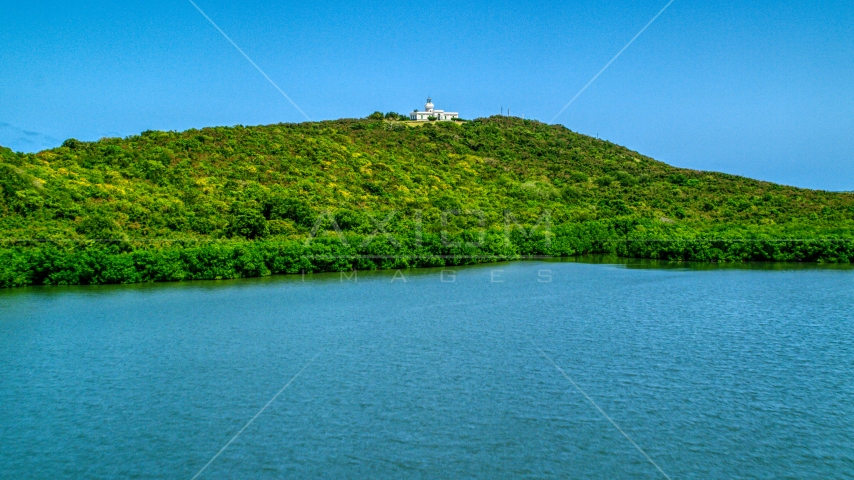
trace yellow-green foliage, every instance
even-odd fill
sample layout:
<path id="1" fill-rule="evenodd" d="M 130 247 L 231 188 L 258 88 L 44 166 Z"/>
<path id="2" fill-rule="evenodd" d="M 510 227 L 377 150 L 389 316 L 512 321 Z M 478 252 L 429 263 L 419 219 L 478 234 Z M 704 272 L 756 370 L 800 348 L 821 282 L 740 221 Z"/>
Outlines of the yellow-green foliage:
<path id="1" fill-rule="evenodd" d="M 590 250 L 620 250 L 609 242 L 617 238 L 646 243 L 700 238 L 790 240 L 850 239 L 854 221 L 854 195 L 801 189 L 724 174 L 675 168 L 616 145 L 543 123 L 500 117 L 464 122 L 429 122 L 416 127 L 375 115 L 368 119 L 247 127 L 220 127 L 180 132 L 149 131 L 126 139 L 110 138 L 95 142 L 66 141 L 62 147 L 33 154 L 18 154 L 0 149 L 0 248 L 19 256 L 45 246 L 31 241 L 48 239 L 53 247 L 79 253 L 99 248 L 90 240 L 120 241 L 128 252 L 167 248 L 153 240 L 190 241 L 292 242 L 307 238 L 319 214 L 334 218 L 345 234 L 370 235 L 389 212 L 396 212 L 385 229 L 405 236 L 411 233 L 417 218 L 423 219 L 425 233 L 470 233 L 482 227 L 491 232 L 503 231 L 507 210 L 521 223 L 532 225 L 547 211 L 556 230 L 587 226 L 586 234 L 608 238 L 587 238 Z M 711 259 L 781 258 L 802 259 L 801 254 L 737 255 L 663 250 L 628 246 L 622 253 L 642 256 Z M 848 261 L 846 252 L 805 258 Z"/>

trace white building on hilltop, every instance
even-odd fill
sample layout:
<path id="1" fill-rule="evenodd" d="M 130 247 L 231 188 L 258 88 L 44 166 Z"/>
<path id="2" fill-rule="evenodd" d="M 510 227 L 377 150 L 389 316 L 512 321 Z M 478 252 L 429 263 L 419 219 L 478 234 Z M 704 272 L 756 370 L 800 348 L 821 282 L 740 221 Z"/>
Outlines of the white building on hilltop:
<path id="1" fill-rule="evenodd" d="M 435 110 L 431 99 L 428 97 L 424 112 L 415 110 L 410 115 L 410 119 L 414 121 L 427 121 L 431 119 L 431 117 L 436 120 L 450 120 L 459 118 L 458 112 L 446 112 L 442 110 Z"/>

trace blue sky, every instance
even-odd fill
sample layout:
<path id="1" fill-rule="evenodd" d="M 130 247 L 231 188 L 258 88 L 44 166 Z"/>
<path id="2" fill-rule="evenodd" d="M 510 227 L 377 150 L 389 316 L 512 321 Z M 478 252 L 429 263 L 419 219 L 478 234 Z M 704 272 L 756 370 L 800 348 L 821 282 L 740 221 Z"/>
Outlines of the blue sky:
<path id="1" fill-rule="evenodd" d="M 677 0 L 557 121 L 576 131 L 604 138 L 677 166 L 728 172 L 792 185 L 833 190 L 854 190 L 854 1 L 793 2 Z M 422 106 L 428 93 L 439 108 L 459 111 L 464 118 L 492 115 L 510 107 L 511 113 L 548 122 L 664 5 L 667 1 L 496 1 L 452 0 L 344 2 L 326 0 L 295 2 L 197 0 L 197 4 L 314 120 L 364 116 L 376 110 L 407 112 Z M 2 0 L 3 26 L 0 30 L 0 144 L 24 152 L 55 146 L 70 137 L 87 140 L 138 133 L 148 129 L 177 130 L 203 126 L 304 121 L 303 117 L 185 0 L 134 2 L 14 2 Z"/>

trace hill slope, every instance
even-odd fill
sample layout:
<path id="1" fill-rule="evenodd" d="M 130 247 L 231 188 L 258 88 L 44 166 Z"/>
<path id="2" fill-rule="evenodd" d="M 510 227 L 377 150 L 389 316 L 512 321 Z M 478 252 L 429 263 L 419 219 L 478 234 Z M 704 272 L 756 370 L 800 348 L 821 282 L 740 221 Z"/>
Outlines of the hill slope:
<path id="1" fill-rule="evenodd" d="M 675 168 L 611 143 L 533 121 L 498 116 L 464 123 L 432 123 L 416 127 L 376 118 L 250 127 L 221 127 L 175 132 L 148 131 L 138 136 L 87 143 L 68 139 L 60 148 L 24 155 L 0 148 L 0 286 L 52 283 L 96 283 L 240 277 L 286 272 L 456 264 L 533 255 L 567 255 L 602 251 L 641 257 L 715 261 L 761 260 L 849 262 L 854 256 L 854 195 L 800 189 L 723 174 Z"/>

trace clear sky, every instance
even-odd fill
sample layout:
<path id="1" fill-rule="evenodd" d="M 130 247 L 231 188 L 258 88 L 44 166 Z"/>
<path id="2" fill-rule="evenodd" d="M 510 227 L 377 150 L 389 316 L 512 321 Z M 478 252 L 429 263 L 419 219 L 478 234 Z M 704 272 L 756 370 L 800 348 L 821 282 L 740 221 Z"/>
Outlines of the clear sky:
<path id="1" fill-rule="evenodd" d="M 719 1 L 677 0 L 556 121 L 584 134 L 596 135 L 677 166 L 727 172 L 798 186 L 836 190 L 854 190 L 854 1 Z M 194 0 L 313 120 L 364 116 L 376 110 L 410 112 L 431 95 L 437 108 L 459 111 L 463 118 L 488 116 L 510 107 L 512 115 L 548 121 L 666 4 L 667 0 L 504 1 L 447 0 L 346 2 L 321 0 L 295 2 Z M 0 144 L 24 152 L 60 145 L 65 138 L 92 140 L 107 136 L 124 136 L 150 129 L 175 130 L 216 125 L 246 125 L 304 121 L 304 117 L 215 30 L 187 0 L 27 2 L 0 0 Z"/>

